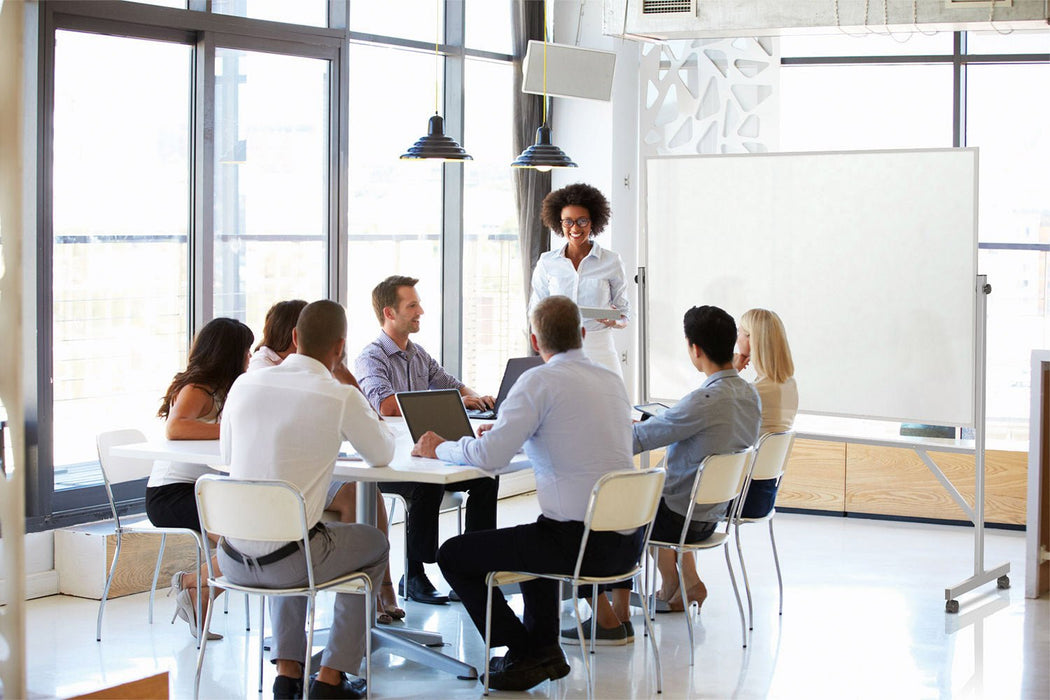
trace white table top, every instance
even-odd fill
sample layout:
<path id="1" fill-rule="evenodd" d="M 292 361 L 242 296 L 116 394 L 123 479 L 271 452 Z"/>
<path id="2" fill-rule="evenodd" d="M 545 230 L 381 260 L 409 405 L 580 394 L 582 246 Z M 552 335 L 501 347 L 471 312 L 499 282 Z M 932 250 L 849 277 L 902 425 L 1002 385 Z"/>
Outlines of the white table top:
<path id="1" fill-rule="evenodd" d="M 385 419 L 396 434 L 395 454 L 391 464 L 383 467 L 371 467 L 354 457 L 337 459 L 334 474 L 337 479 L 359 481 L 408 481 L 445 484 L 491 475 L 476 468 L 449 464 L 436 460 L 410 456 L 413 443 L 403 419 L 397 418 Z M 218 440 L 156 440 L 111 448 L 114 454 L 121 456 L 154 460 L 160 459 L 207 465 L 222 470 L 223 466 Z M 530 464 L 523 453 L 518 453 L 504 472 L 529 468 Z M 343 442 L 343 453 L 353 454 L 353 449 L 349 442 Z M 471 421 L 476 425 L 491 421 Z"/>
<path id="2" fill-rule="evenodd" d="M 975 440 L 906 436 L 899 435 L 900 423 L 893 422 L 836 418 L 800 413 L 796 418 L 794 426 L 797 438 L 803 439 L 917 449 L 935 452 L 973 454 L 975 450 Z M 998 440 L 989 440 L 986 444 L 986 450 L 1023 451 L 1027 449 L 1027 444 Z"/>

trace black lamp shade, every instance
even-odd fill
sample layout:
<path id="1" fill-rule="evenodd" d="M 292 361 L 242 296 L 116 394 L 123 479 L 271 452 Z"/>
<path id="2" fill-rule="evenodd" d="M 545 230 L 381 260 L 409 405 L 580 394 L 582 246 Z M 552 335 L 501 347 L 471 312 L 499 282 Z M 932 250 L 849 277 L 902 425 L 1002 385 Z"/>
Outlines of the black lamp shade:
<path id="1" fill-rule="evenodd" d="M 436 114 L 429 118 L 428 134 L 415 142 L 405 153 L 400 156 L 401 159 L 429 159 L 452 160 L 460 161 L 473 159 L 455 140 L 444 135 L 443 119 L 440 115 Z"/>
<path id="2" fill-rule="evenodd" d="M 544 123 L 537 131 L 535 144 L 524 150 L 512 164 L 512 167 L 525 168 L 535 168 L 541 170 L 547 170 L 558 167 L 579 167 L 563 151 L 551 143 L 551 129 Z"/>

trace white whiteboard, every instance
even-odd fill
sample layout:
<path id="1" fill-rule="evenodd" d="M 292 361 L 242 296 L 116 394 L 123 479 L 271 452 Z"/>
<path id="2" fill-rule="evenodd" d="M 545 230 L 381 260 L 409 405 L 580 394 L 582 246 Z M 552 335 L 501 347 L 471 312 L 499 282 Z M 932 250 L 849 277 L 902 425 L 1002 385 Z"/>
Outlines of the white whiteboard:
<path id="1" fill-rule="evenodd" d="M 724 308 L 736 318 L 752 306 L 774 309 L 784 321 L 795 362 L 801 412 L 946 425 L 974 425 L 974 341 L 977 233 L 977 149 L 935 149 L 927 150 L 660 157 L 647 159 L 646 229 L 643 250 L 648 299 L 647 375 L 649 400 L 675 400 L 703 382 L 688 360 L 681 317 L 690 306 L 709 304 Z"/>

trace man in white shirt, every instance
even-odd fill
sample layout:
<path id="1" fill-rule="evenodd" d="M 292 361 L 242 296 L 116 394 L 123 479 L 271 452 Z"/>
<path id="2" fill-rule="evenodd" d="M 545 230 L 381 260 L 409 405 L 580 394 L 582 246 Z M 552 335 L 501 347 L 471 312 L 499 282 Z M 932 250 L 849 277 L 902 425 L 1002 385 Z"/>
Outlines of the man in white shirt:
<path id="1" fill-rule="evenodd" d="M 331 374 L 343 354 L 347 327 L 345 311 L 333 301 L 318 301 L 304 307 L 294 332 L 297 351 L 278 366 L 241 375 L 230 390 L 223 412 L 220 433 L 221 452 L 233 478 L 286 480 L 298 487 L 305 497 L 308 521 L 312 526 L 310 544 L 315 578 L 322 581 L 355 571 L 365 571 L 373 581 L 382 581 L 389 545 L 384 534 L 372 526 L 348 523 L 320 523 L 321 516 L 342 439 L 349 440 L 364 460 L 372 466 L 388 464 L 394 453 L 394 436 L 356 388 L 339 383 Z M 337 594 L 332 627 L 319 672 L 308 688 L 311 698 L 364 698 L 366 680 L 346 675 L 358 672 L 370 623 L 364 619 L 364 602 L 361 596 Z M 280 587 L 307 585 L 305 555 L 293 544 L 232 540 L 219 547 L 220 569 L 233 581 L 245 584 Z M 306 598 L 282 597 L 269 601 L 274 631 L 272 656 L 278 668 L 273 697 L 302 697 L 302 663 L 307 653 L 305 630 Z"/>
<path id="2" fill-rule="evenodd" d="M 632 468 L 630 407 L 622 381 L 613 373 L 583 356 L 579 310 L 567 296 L 552 296 L 539 302 L 532 314 L 532 343 L 546 363 L 521 375 L 502 405 L 497 423 L 479 429 L 480 437 L 449 442 L 429 431 L 417 443 L 412 454 L 475 466 L 494 474 L 506 466 L 523 445 L 535 473 L 541 515 L 536 522 L 509 528 L 466 534 L 447 541 L 438 552 L 438 564 L 480 631 L 485 624 L 486 574 L 499 570 L 524 570 L 538 572 L 571 572 L 578 554 L 586 508 L 595 482 L 607 472 Z M 561 678 L 571 670 L 559 646 L 558 584 L 547 579 L 521 583 L 525 604 L 524 622 L 518 619 L 498 590 L 494 592 L 491 629 L 494 646 L 508 646 L 508 655 L 491 660 L 491 687 L 503 690 L 526 690 L 546 680 Z M 624 535 L 613 533 L 591 533 L 583 571 L 596 576 L 627 570 L 639 557 L 643 533 Z"/>

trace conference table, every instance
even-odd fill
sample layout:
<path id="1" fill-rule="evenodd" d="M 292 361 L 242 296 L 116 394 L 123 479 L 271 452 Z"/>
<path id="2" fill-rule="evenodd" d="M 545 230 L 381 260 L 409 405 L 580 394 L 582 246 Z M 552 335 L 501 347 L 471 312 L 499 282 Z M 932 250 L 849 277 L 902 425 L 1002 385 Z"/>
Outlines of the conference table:
<path id="1" fill-rule="evenodd" d="M 376 500 L 378 481 L 405 481 L 440 484 L 449 484 L 492 475 L 472 467 L 450 464 L 437 460 L 411 456 L 413 441 L 403 418 L 384 418 L 395 434 L 395 455 L 388 466 L 371 467 L 358 458 L 350 442 L 344 442 L 334 469 L 333 479 L 357 482 L 357 521 L 375 526 L 377 521 Z M 444 644 L 440 634 L 398 626 L 372 626 L 372 651 L 382 649 L 403 658 L 451 673 L 464 680 L 476 680 L 479 674 L 475 667 L 431 648 Z M 219 470 L 225 470 L 218 440 L 155 440 L 114 447 L 110 451 L 117 456 L 155 460 L 168 460 L 207 465 Z M 531 466 L 523 453 L 518 453 L 501 473 L 527 469 Z M 323 643 L 324 636 L 319 629 L 314 643 Z M 493 421 L 471 420 L 476 432 L 477 425 Z"/>

